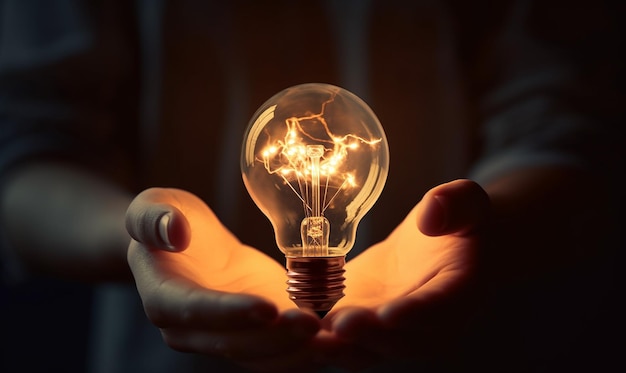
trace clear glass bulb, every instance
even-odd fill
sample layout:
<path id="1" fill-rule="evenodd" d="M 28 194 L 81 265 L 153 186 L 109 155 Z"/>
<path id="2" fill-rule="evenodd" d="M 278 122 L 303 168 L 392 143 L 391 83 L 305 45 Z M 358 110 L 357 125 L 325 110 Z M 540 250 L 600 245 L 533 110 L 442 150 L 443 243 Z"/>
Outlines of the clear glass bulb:
<path id="1" fill-rule="evenodd" d="M 241 165 L 244 183 L 252 199 L 272 223 L 278 248 L 286 255 L 289 297 L 300 307 L 310 308 L 324 315 L 343 296 L 345 256 L 354 245 L 358 223 L 373 205 L 381 193 L 387 177 L 389 161 L 387 140 L 380 122 L 367 104 L 354 94 L 342 88 L 327 84 L 311 83 L 290 87 L 278 93 L 265 102 L 252 117 L 245 134 L 242 148 Z"/>

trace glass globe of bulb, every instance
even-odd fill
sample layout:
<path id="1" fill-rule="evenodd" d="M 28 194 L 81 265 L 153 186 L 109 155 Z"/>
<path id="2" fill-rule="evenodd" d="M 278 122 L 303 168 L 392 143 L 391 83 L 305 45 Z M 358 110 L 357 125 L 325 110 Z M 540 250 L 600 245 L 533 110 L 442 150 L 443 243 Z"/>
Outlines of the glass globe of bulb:
<path id="1" fill-rule="evenodd" d="M 251 118 L 244 137 L 241 159 L 242 176 L 250 196 L 273 225 L 277 246 L 286 256 L 288 295 L 299 307 L 311 309 L 324 315 L 343 296 L 345 256 L 354 245 L 358 224 L 380 195 L 387 177 L 389 161 L 387 140 L 380 122 L 367 104 L 354 94 L 342 88 L 327 84 L 311 83 L 290 87 L 278 93 L 265 102 Z"/>

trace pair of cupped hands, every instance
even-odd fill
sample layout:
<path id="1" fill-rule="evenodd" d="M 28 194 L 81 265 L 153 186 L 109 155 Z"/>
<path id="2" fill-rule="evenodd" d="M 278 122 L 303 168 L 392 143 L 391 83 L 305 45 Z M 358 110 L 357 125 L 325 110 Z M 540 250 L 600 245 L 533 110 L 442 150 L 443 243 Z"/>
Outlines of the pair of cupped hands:
<path id="1" fill-rule="evenodd" d="M 383 241 L 374 245 L 346 264 L 345 295 L 322 320 L 312 311 L 298 309 L 288 297 L 284 267 L 258 250 L 242 243 L 222 225 L 210 208 L 191 193 L 176 189 L 152 188 L 140 193 L 127 209 L 126 226 L 133 239 L 128 249 L 128 260 L 148 319 L 160 329 L 165 343 L 175 350 L 228 358 L 241 365 L 259 371 L 286 371 L 295 367 L 299 369 L 330 365 L 357 370 L 397 357 L 429 358 L 451 352 L 471 310 L 477 273 L 481 234 L 489 213 L 489 200 L 484 190 L 473 181 L 462 179 L 440 185 L 428 191 L 398 227 Z"/>

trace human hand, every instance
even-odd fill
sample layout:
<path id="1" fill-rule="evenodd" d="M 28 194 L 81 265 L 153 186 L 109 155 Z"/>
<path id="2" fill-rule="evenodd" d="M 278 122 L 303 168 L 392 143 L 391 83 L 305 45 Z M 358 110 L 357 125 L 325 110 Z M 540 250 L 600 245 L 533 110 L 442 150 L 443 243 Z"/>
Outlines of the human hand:
<path id="1" fill-rule="evenodd" d="M 431 189 L 387 239 L 367 250 L 346 264 L 346 286 L 345 295 L 323 321 L 324 327 L 335 343 L 334 350 L 327 350 L 325 359 L 338 365 L 352 369 L 362 368 L 390 358 L 404 357 L 435 358 L 452 352 L 455 343 L 471 313 L 471 303 L 476 301 L 475 283 L 478 263 L 479 230 L 486 220 L 489 212 L 489 199 L 480 186 L 470 180 L 457 180 Z"/>
<path id="2" fill-rule="evenodd" d="M 222 225 L 209 207 L 191 193 L 175 189 L 152 188 L 140 193 L 129 206 L 126 218 L 127 229 L 133 238 L 128 251 L 128 260 L 148 318 L 159 328 L 166 343 L 175 350 L 225 357 L 255 370 L 279 371 L 289 368 L 292 364 L 300 366 L 310 353 L 307 346 L 320 328 L 320 321 L 314 314 L 296 309 L 285 293 L 285 269 L 268 256 L 243 244 Z"/>

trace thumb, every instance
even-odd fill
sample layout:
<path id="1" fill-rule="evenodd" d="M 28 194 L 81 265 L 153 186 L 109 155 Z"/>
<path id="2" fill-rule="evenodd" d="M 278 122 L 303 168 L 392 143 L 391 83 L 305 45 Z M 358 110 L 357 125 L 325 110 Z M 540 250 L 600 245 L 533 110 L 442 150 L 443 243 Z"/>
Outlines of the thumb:
<path id="1" fill-rule="evenodd" d="M 151 247 L 171 251 L 182 251 L 188 247 L 190 239 L 190 230 L 189 223 L 185 216 L 177 206 L 178 202 L 171 189 L 159 188 L 150 188 L 137 195 L 127 209 L 125 221 L 127 231 L 133 239 Z"/>
<path id="2" fill-rule="evenodd" d="M 466 234 L 477 229 L 486 222 L 490 212 L 490 200 L 483 188 L 474 181 L 466 179 L 459 179 L 438 186 L 428 191 L 420 202 L 417 225 L 421 232 L 429 236 L 436 236 L 450 234 Z"/>

